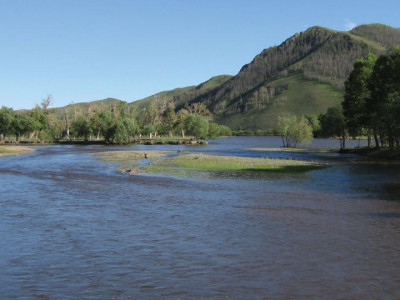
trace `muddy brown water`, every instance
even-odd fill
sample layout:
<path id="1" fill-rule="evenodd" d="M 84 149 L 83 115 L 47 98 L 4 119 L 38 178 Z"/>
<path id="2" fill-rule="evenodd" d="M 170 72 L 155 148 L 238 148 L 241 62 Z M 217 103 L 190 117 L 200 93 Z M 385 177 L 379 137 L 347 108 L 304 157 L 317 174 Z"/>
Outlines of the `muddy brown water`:
<path id="1" fill-rule="evenodd" d="M 191 299 L 195 298 L 228 299 L 400 299 L 400 166 L 396 163 L 369 163 L 358 157 L 333 153 L 295 152 L 254 152 L 247 148 L 280 146 L 280 140 L 273 137 L 235 137 L 211 141 L 208 146 L 139 146 L 117 147 L 95 146 L 37 146 L 35 153 L 17 157 L 0 157 L 0 295 L 2 299 Z M 198 176 L 185 177 L 161 175 L 129 175 L 117 173 L 113 164 L 96 161 L 91 152 L 130 149 L 185 150 L 228 155 L 263 156 L 329 161 L 335 164 L 331 167 L 302 174 L 273 175 L 247 172 L 236 174 L 220 172 L 199 172 Z M 314 147 L 337 147 L 338 142 L 331 140 L 314 140 Z"/>

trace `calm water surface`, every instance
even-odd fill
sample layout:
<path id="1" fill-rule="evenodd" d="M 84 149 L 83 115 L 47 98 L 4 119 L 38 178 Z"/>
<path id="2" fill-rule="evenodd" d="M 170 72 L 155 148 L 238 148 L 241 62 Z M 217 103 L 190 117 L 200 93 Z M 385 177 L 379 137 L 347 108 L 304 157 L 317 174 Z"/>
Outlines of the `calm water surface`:
<path id="1" fill-rule="evenodd" d="M 395 163 L 369 163 L 357 157 L 332 153 L 298 152 L 258 152 L 247 149 L 257 147 L 275 147 L 281 145 L 280 139 L 272 137 L 236 137 L 212 141 L 209 146 L 144 146 L 114 147 L 92 146 L 38 146 L 36 152 L 25 156 L 0 158 L 0 295 L 2 299 L 146 299 L 150 298 L 175 299 L 200 298 L 225 299 L 344 299 L 400 299 L 400 166 Z M 238 175 L 226 173 L 202 173 L 197 177 L 185 177 L 119 174 L 112 164 L 96 161 L 91 153 L 116 149 L 154 149 L 185 150 L 230 155 L 283 157 L 287 158 L 332 161 L 334 166 L 300 175 L 292 174 L 283 175 L 244 173 Z M 316 140 L 313 147 L 337 147 L 338 141 Z"/>

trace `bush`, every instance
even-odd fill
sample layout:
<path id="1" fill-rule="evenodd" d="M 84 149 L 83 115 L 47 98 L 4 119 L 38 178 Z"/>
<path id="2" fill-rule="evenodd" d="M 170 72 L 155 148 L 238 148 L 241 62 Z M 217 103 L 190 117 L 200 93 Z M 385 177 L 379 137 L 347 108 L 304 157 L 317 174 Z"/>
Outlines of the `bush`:
<path id="1" fill-rule="evenodd" d="M 295 147 L 299 144 L 306 144 L 311 142 L 312 136 L 312 128 L 307 120 L 303 116 L 299 119 L 295 116 L 288 117 L 279 117 L 278 132 L 282 137 L 283 147 Z"/>
<path id="2" fill-rule="evenodd" d="M 195 114 L 191 114 L 185 119 L 184 124 L 186 131 L 189 135 L 193 135 L 197 138 L 206 138 L 208 134 L 209 127 L 209 123 L 207 119 L 204 117 L 200 115 Z"/>

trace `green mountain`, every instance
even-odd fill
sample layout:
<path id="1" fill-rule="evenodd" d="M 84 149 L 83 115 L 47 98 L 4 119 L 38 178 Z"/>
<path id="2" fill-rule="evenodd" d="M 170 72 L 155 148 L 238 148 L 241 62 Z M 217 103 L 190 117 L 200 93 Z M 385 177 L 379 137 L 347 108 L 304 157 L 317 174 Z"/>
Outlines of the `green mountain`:
<path id="1" fill-rule="evenodd" d="M 233 129 L 270 129 L 275 127 L 279 116 L 290 114 L 304 115 L 324 112 L 329 107 L 337 105 L 343 100 L 344 81 L 351 71 L 356 60 L 365 57 L 368 53 L 381 54 L 393 47 L 400 44 L 400 30 L 380 24 L 360 25 L 349 32 L 337 31 L 317 26 L 296 34 L 284 41 L 281 45 L 265 49 L 248 64 L 244 66 L 236 76 L 215 77 L 208 81 L 196 87 L 190 87 L 157 94 L 132 104 L 142 109 L 153 101 L 173 101 L 178 110 L 186 104 L 202 102 L 215 114 L 218 122 L 229 126 Z"/>
<path id="2" fill-rule="evenodd" d="M 391 27 L 381 24 L 372 24 L 368 25 L 362 25 L 357 27 L 350 31 L 351 34 L 364 38 L 368 40 L 374 41 L 386 47 L 394 47 L 400 45 L 400 40 L 399 29 L 395 29 Z"/>
<path id="3" fill-rule="evenodd" d="M 286 40 L 280 45 L 265 49 L 248 64 L 242 67 L 238 74 L 234 76 L 224 75 L 214 77 L 207 81 L 196 86 L 185 87 L 159 93 L 138 101 L 132 102 L 128 106 L 139 113 L 143 112 L 147 106 L 153 103 L 160 103 L 173 102 L 177 110 L 188 104 L 202 102 L 215 114 L 216 122 L 230 126 L 233 129 L 271 129 L 276 127 L 278 117 L 290 114 L 302 115 L 324 113 L 328 107 L 338 105 L 343 100 L 344 82 L 351 71 L 356 60 L 365 57 L 368 53 L 381 54 L 400 44 L 400 30 L 381 24 L 360 25 L 348 32 L 337 31 L 317 26 L 296 34 Z M 103 105 L 116 105 L 122 101 L 115 99 L 107 99 L 99 101 L 72 105 L 58 110 L 71 113 L 78 109 L 82 111 L 91 109 Z"/>
<path id="4" fill-rule="evenodd" d="M 192 102 L 204 102 L 217 116 L 217 121 L 234 129 L 259 129 L 272 128 L 276 126 L 278 117 L 287 114 L 313 114 L 324 112 L 328 107 L 339 104 L 342 100 L 343 94 L 344 82 L 353 67 L 355 60 L 363 58 L 369 53 L 381 54 L 400 43 L 400 30 L 377 24 L 360 26 L 349 32 L 341 32 L 319 27 L 313 27 L 303 32 L 295 34 L 278 46 L 266 49 L 254 58 L 252 62 L 242 68 L 238 74 L 217 88 L 192 100 Z"/>

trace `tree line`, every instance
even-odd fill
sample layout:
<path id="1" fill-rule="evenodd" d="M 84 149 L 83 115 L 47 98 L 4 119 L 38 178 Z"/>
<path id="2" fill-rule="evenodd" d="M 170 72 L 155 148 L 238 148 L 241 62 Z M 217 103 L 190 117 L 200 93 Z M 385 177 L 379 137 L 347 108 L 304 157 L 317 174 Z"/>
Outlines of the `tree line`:
<path id="1" fill-rule="evenodd" d="M 82 139 L 87 141 L 103 139 L 108 143 L 127 143 L 144 136 L 152 137 L 165 136 L 172 137 L 189 135 L 198 138 L 202 138 L 224 136 L 233 134 L 229 128 L 212 122 L 213 115 L 203 103 L 195 103 L 184 107 L 177 111 L 174 106 L 173 101 L 153 103 L 148 106 L 141 113 L 131 112 L 127 104 L 122 102 L 118 105 L 104 106 L 99 109 L 78 114 L 75 112 L 72 116 L 65 111 L 63 118 L 56 118 L 49 108 L 51 97 L 48 97 L 33 109 L 28 111 L 14 111 L 10 108 L 4 107 L 0 108 L 0 140 L 13 135 L 17 141 L 23 137 L 45 141 L 58 141 L 64 139 Z M 296 117 L 292 116 L 280 118 L 275 132 L 283 137 L 283 146 L 290 147 L 309 142 L 312 137 L 337 137 L 340 141 L 340 147 L 345 148 L 347 138 L 365 136 L 368 140 L 368 146 L 396 148 L 400 147 L 400 47 L 396 47 L 388 54 L 377 56 L 370 54 L 366 58 L 355 61 L 353 69 L 345 82 L 345 91 L 344 100 L 339 106 L 330 108 L 324 113 L 317 116 Z"/>
<path id="2" fill-rule="evenodd" d="M 349 134 L 353 136 L 360 135 L 367 135 L 370 147 L 372 138 L 376 147 L 387 147 L 392 148 L 400 146 L 400 47 L 396 47 L 391 53 L 382 55 L 378 57 L 371 54 L 364 59 L 356 61 L 353 70 L 345 83 L 345 96 L 342 105 L 346 128 Z"/>
<path id="3" fill-rule="evenodd" d="M 309 116 L 298 118 L 294 116 L 280 118 L 277 131 L 283 138 L 283 146 L 288 147 L 294 147 L 299 143 L 308 143 L 312 137 L 335 137 L 339 139 L 341 149 L 345 148 L 347 138 L 366 137 L 368 141 L 368 148 L 373 145 L 377 148 L 384 147 L 392 148 L 400 148 L 400 47 L 396 47 L 389 54 L 383 54 L 378 57 L 373 54 L 368 54 L 366 58 L 355 61 L 353 69 L 345 82 L 345 90 L 344 99 L 341 105 L 329 108 L 326 112 L 316 116 Z"/>
<path id="4" fill-rule="evenodd" d="M 62 140 L 82 140 L 86 141 L 103 140 L 107 143 L 116 143 L 120 144 L 133 142 L 136 138 L 151 138 L 164 136 L 169 138 L 190 136 L 198 139 L 203 138 L 215 138 L 221 136 L 228 136 L 232 134 L 230 128 L 211 121 L 213 117 L 204 104 L 198 103 L 188 105 L 176 112 L 172 102 L 150 104 L 142 113 L 131 112 L 127 104 L 122 102 L 118 105 L 104 106 L 96 110 L 69 114 L 65 111 L 62 118 L 57 118 L 49 106 L 52 97 L 48 97 L 32 110 L 16 111 L 7 107 L 1 107 L 0 112 L 0 140 L 14 138 L 17 142 L 21 139 L 55 142 Z"/>

